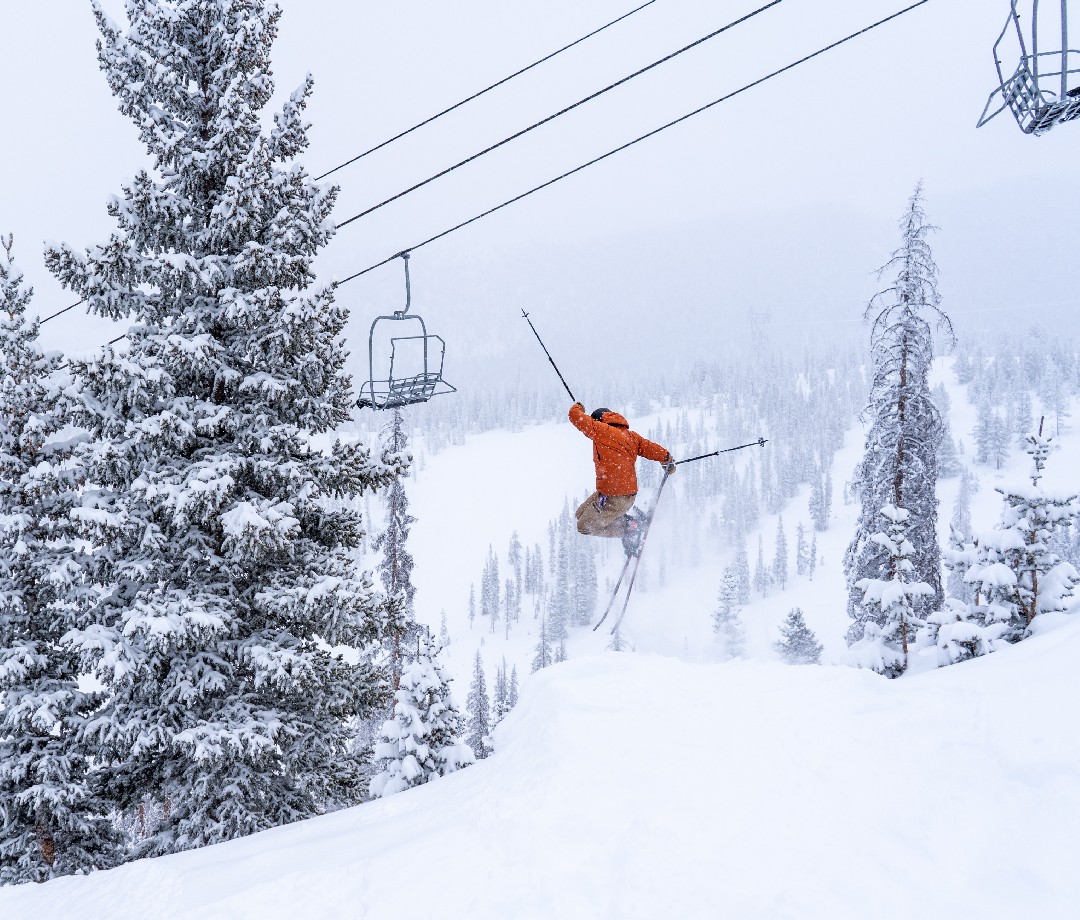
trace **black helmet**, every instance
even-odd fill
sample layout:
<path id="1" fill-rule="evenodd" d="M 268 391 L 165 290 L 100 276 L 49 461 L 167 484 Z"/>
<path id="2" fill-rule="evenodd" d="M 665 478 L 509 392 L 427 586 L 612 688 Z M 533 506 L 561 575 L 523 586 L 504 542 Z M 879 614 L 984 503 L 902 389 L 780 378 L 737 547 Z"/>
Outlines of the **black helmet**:
<path id="1" fill-rule="evenodd" d="M 603 421 L 603 414 L 613 411 L 608 408 L 604 407 L 595 409 L 591 414 L 592 418 L 598 421 Z"/>

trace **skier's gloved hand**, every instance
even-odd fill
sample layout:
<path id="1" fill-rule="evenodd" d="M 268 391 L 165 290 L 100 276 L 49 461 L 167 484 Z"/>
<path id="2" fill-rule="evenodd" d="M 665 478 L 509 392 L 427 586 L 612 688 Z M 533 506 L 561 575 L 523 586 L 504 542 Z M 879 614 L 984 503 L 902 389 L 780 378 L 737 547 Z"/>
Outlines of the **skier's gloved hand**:
<path id="1" fill-rule="evenodd" d="M 663 467 L 666 475 L 672 475 L 676 470 L 676 463 L 669 452 L 667 459 L 663 462 Z"/>

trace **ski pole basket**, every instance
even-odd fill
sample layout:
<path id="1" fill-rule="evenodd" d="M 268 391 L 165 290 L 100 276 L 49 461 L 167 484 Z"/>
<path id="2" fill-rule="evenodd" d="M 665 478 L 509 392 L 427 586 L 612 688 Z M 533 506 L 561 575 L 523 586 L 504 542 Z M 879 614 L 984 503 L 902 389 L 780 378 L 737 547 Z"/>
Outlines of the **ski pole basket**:
<path id="1" fill-rule="evenodd" d="M 427 402 L 433 396 L 456 392 L 456 388 L 442 378 L 446 344 L 440 336 L 429 333 L 422 317 L 418 314 L 410 314 L 411 286 L 409 271 L 409 252 L 400 254 L 404 261 L 406 285 L 406 304 L 402 310 L 375 318 L 369 330 L 369 378 L 361 385 L 357 404 L 360 408 L 391 409 Z"/>
<path id="2" fill-rule="evenodd" d="M 1058 124 L 1080 118 L 1080 50 L 1069 48 L 1068 0 L 1043 2 L 1041 9 L 1039 0 L 1010 0 L 1010 15 L 993 49 L 999 84 L 990 96 L 977 125 L 982 126 L 1006 108 L 1010 109 L 1022 131 L 1039 136 Z M 1019 62 L 1014 71 L 1010 71 L 1011 64 L 1002 64 L 1002 54 L 1008 47 L 1010 63 L 1019 54 Z M 997 108 L 991 111 L 999 93 L 1002 98 Z"/>

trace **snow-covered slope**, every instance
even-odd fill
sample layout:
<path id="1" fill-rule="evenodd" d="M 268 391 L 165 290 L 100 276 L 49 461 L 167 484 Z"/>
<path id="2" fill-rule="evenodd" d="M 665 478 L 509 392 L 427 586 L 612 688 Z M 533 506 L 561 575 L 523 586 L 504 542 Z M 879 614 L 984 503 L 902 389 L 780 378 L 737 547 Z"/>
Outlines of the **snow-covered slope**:
<path id="1" fill-rule="evenodd" d="M 987 658 L 894 682 L 846 667 L 790 667 L 760 660 L 701 665 L 658 656 L 608 653 L 569 661 L 527 680 L 520 705 L 497 730 L 498 754 L 456 775 L 382 801 L 203 850 L 132 864 L 106 873 L 0 890 L 0 916 L 8 920 L 121 920 L 405 917 L 481 918 L 959 918 L 1073 917 L 1080 893 L 1075 857 L 1080 821 L 1080 738 L 1069 703 L 1080 693 L 1080 623 L 1067 619 L 1062 627 Z"/>

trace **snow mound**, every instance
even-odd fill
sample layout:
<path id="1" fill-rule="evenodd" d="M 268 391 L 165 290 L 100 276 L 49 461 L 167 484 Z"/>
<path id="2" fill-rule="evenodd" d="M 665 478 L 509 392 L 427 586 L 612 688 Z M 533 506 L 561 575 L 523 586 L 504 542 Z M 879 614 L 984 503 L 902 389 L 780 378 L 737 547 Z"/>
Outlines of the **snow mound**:
<path id="1" fill-rule="evenodd" d="M 110 872 L 0 890 L 0 917 L 84 920 L 167 918 L 391 918 L 409 914 L 450 918 L 839 918 L 1072 917 L 1080 892 L 1074 861 L 1080 810 L 1080 740 L 1071 708 L 1047 703 L 1077 698 L 1080 622 L 1066 617 L 1061 627 L 988 657 L 892 682 L 850 667 L 787 666 L 750 660 L 702 666 L 663 657 L 612 653 L 569 661 L 525 680 L 521 701 L 496 731 L 496 755 L 449 777 L 370 804 L 206 849 L 129 865 Z"/>

